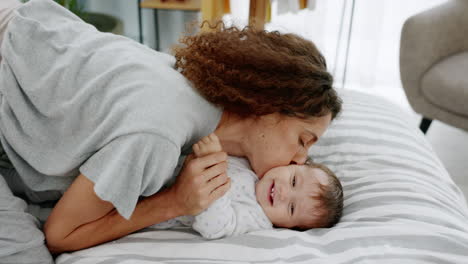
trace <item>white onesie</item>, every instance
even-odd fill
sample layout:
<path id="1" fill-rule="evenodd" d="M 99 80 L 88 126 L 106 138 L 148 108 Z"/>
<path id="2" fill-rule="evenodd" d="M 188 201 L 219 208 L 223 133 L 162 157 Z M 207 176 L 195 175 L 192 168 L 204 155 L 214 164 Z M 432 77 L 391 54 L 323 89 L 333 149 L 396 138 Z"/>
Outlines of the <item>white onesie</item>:
<path id="1" fill-rule="evenodd" d="M 272 224 L 257 201 L 255 193 L 255 184 L 259 179 L 251 169 L 247 159 L 229 156 L 228 161 L 227 175 L 231 178 L 231 188 L 224 196 L 217 200 L 208 208 L 197 216 L 185 216 L 179 217 L 151 226 L 158 229 L 167 229 L 179 226 L 190 226 L 204 237 L 210 239 L 215 239 L 227 236 L 238 235 L 257 230 L 272 229 Z"/>

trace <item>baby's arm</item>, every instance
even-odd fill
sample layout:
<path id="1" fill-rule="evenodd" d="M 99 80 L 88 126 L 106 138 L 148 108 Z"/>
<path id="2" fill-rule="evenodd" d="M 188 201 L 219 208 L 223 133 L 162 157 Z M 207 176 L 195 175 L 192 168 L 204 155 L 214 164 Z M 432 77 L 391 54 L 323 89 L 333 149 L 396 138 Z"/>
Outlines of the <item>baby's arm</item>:
<path id="1" fill-rule="evenodd" d="M 196 157 L 202 157 L 213 153 L 222 151 L 222 148 L 218 138 L 215 134 L 211 134 L 199 140 L 200 141 L 193 145 L 193 150 Z M 181 217 L 174 218 L 167 221 L 163 222 L 150 226 L 151 228 L 160 229 L 170 229 L 175 227 L 184 226 L 191 226 L 194 221 L 194 216 L 179 216 Z M 213 202 L 213 204 L 220 200 L 219 198 L 217 201 Z"/>
<path id="2" fill-rule="evenodd" d="M 243 234 L 254 231 L 268 229 L 272 228 L 271 222 L 264 215 L 263 211 L 259 211 L 260 207 L 251 205 L 253 204 L 232 200 L 227 194 L 216 201 L 207 209 L 195 217 L 195 218 L 192 228 L 201 234 L 204 238 L 213 239 Z M 233 187 L 237 184 L 233 181 Z"/>
<path id="3" fill-rule="evenodd" d="M 236 218 L 235 213 L 232 207 L 230 198 L 226 195 L 213 202 L 213 204 L 204 211 L 195 217 L 195 220 L 192 228 L 197 231 L 204 237 L 210 239 L 214 239 L 229 235 L 234 231 L 236 224 Z M 193 150 L 196 157 L 201 157 L 216 152 L 222 151 L 222 147 L 217 136 L 213 133 L 212 133 L 193 145 Z"/>
<path id="4" fill-rule="evenodd" d="M 235 212 L 231 204 L 231 200 L 225 195 L 217 200 L 209 207 L 201 213 L 195 216 L 195 219 L 192 228 L 201 234 L 204 238 L 211 239 L 216 239 L 232 235 L 236 229 L 237 219 Z"/>
<path id="5" fill-rule="evenodd" d="M 212 153 L 218 152 L 222 151 L 222 147 L 218 137 L 213 133 L 209 135 L 204 137 L 199 141 L 195 144 L 193 146 L 193 150 L 196 157 L 202 157 Z"/>
<path id="6" fill-rule="evenodd" d="M 245 197 L 239 197 L 238 199 L 232 200 L 233 195 L 245 195 L 241 190 L 244 184 L 254 184 L 254 181 L 242 182 L 248 179 L 251 179 L 242 173 L 249 173 L 245 170 L 231 170 L 230 174 L 235 173 L 231 175 L 232 186 L 228 193 L 217 200 L 209 207 L 204 211 L 196 216 L 193 223 L 192 228 L 201 234 L 205 238 L 212 239 L 216 239 L 228 236 L 243 234 L 252 231 L 262 229 L 271 228 L 271 224 L 268 220 L 261 222 L 262 217 L 256 214 L 257 210 L 260 209 L 254 200 L 255 206 L 245 201 L 251 198 Z M 194 151 L 196 156 L 200 156 L 207 155 L 214 152 L 223 150 L 216 135 L 212 134 L 201 140 L 193 146 Z M 236 159 L 227 160 L 233 162 L 235 167 Z M 240 173 L 243 175 L 234 175 Z"/>

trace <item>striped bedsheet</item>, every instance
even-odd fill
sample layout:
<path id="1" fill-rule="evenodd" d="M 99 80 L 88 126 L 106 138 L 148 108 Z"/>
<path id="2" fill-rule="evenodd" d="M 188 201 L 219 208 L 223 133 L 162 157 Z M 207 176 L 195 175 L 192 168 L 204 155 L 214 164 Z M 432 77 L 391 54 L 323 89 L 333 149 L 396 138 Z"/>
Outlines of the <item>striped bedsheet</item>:
<path id="1" fill-rule="evenodd" d="M 409 125 L 409 117 L 395 106 L 380 98 L 352 91 L 339 90 L 345 102 L 343 113 L 332 125 L 321 140 L 309 151 L 315 162 L 322 162 L 336 172 L 344 187 L 344 211 L 342 219 L 335 227 L 328 229 L 315 229 L 304 232 L 281 229 L 254 232 L 246 235 L 211 241 L 205 240 L 190 229 L 163 230 L 145 229 L 118 240 L 92 248 L 57 257 L 57 264 L 113 263 L 315 263 L 468 263 L 468 209 L 462 193 L 454 183 L 422 134 L 418 129 Z"/>

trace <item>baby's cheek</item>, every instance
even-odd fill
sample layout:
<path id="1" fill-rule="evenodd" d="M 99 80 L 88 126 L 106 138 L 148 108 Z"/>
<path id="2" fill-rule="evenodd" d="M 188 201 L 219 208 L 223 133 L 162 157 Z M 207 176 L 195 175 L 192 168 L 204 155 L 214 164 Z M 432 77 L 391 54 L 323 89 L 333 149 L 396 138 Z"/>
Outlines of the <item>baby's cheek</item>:
<path id="1" fill-rule="evenodd" d="M 260 181 L 257 181 L 255 185 L 255 195 L 257 199 L 258 202 L 259 200 L 259 192 L 261 192 Z"/>
<path id="2" fill-rule="evenodd" d="M 264 209 L 261 203 L 260 204 L 260 199 L 259 194 L 256 190 L 255 195 L 257 201 L 263 209 Z"/>
<path id="3" fill-rule="evenodd" d="M 270 219 L 271 223 L 272 221 L 273 226 L 278 228 L 282 228 L 286 227 L 283 222 L 279 221 L 275 219 Z"/>
<path id="4" fill-rule="evenodd" d="M 265 211 L 267 216 L 274 226 L 278 226 L 278 227 L 282 226 L 282 220 L 280 216 L 279 218 L 278 212 L 273 208 L 267 208 Z"/>

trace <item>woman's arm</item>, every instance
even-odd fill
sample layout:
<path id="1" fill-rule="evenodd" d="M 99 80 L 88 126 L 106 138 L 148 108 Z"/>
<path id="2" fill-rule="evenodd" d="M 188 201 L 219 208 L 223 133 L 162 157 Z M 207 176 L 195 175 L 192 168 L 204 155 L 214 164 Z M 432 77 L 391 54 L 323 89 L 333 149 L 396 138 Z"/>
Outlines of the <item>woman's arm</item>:
<path id="1" fill-rule="evenodd" d="M 72 251 L 86 248 L 119 238 L 148 226 L 182 215 L 193 215 L 197 214 L 206 208 L 215 200 L 222 196 L 230 188 L 230 182 L 225 173 L 227 155 L 223 151 L 200 158 L 189 158 L 177 179 L 176 183 L 171 187 L 139 201 L 129 221 L 119 215 L 111 203 L 101 200 L 93 191 L 94 184 L 82 174 L 78 176 L 56 205 L 44 226 L 47 245 L 51 253 L 60 253 L 66 251 Z"/>

